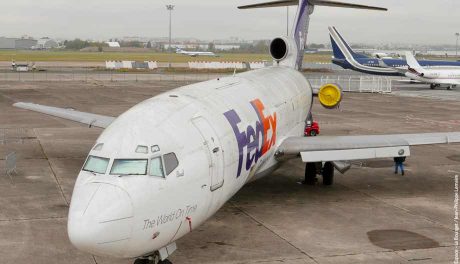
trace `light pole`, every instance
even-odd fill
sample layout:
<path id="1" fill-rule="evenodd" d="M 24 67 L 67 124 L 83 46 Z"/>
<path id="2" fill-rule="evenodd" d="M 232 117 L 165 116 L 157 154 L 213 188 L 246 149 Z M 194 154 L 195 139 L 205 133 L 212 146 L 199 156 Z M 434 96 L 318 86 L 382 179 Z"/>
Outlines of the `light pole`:
<path id="1" fill-rule="evenodd" d="M 289 6 L 287 6 L 287 26 L 286 30 L 287 28 L 287 32 L 286 36 L 289 36 Z"/>
<path id="2" fill-rule="evenodd" d="M 460 33 L 455 33 L 456 39 L 456 56 L 458 59 L 458 45 L 460 34 Z"/>
<path id="3" fill-rule="evenodd" d="M 170 53 L 168 66 L 170 69 L 171 65 L 171 51 L 172 53 L 171 44 L 172 46 L 171 40 L 172 32 L 171 34 L 172 28 L 172 11 L 173 11 L 175 6 L 173 5 L 166 5 L 166 7 L 169 12 L 169 41 L 168 52 Z"/>

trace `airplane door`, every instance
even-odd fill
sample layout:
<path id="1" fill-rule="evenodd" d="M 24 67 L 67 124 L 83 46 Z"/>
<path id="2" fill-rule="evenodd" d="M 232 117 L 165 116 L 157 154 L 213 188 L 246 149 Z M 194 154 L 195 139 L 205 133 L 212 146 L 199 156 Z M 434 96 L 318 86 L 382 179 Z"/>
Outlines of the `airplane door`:
<path id="1" fill-rule="evenodd" d="M 224 164 L 223 153 L 219 139 L 216 134 L 214 130 L 206 119 L 202 117 L 193 118 L 192 122 L 197 129 L 200 133 L 203 139 L 203 143 L 206 147 L 210 171 L 211 184 L 210 188 L 211 192 L 213 192 L 219 189 L 223 186 L 224 182 Z"/>

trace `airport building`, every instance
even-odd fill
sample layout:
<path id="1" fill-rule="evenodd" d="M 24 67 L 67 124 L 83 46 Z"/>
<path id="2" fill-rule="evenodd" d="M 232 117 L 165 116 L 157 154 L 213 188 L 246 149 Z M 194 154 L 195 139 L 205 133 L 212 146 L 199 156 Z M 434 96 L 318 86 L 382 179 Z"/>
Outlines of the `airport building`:
<path id="1" fill-rule="evenodd" d="M 32 39 L 28 38 L 12 38 L 0 37 L 0 49 L 31 49 L 33 46 L 37 45 L 37 40 Z"/>
<path id="2" fill-rule="evenodd" d="M 31 47 L 33 49 L 48 49 L 55 48 L 59 47 L 59 43 L 56 40 L 45 37 L 38 40 L 35 46 Z"/>

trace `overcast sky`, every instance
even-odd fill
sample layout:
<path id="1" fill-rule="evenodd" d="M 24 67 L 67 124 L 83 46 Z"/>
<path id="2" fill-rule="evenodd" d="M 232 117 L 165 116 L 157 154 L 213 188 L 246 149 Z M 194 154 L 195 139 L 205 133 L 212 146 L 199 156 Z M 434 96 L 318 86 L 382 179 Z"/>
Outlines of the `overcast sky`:
<path id="1" fill-rule="evenodd" d="M 88 38 L 101 40 L 116 37 L 130 36 L 163 37 L 168 35 L 168 14 L 164 5 L 169 4 L 176 5 L 173 15 L 173 37 L 194 37 L 207 40 L 227 38 L 233 36 L 248 39 L 269 39 L 286 33 L 286 8 L 273 8 L 253 10 L 238 10 L 235 6 L 260 2 L 265 0 L 167 0 L 39 0 L 15 0 L 13 1 L 2 1 L 0 12 L 0 35 L 17 37 L 25 34 L 37 37 L 46 36 L 60 38 Z M 351 43 L 409 43 L 432 44 L 455 44 L 454 32 L 460 32 L 460 0 L 347 0 L 350 2 L 389 7 L 389 12 L 380 12 L 322 7 L 317 7 L 311 21 L 309 43 L 328 43 L 327 25 L 335 25 Z M 295 11 L 292 6 L 290 11 L 292 19 Z"/>

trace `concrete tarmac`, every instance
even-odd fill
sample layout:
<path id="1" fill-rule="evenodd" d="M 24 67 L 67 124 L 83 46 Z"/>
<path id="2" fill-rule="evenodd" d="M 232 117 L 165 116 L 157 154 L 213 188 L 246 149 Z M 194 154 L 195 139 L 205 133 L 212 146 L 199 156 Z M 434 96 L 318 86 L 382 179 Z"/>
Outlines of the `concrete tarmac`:
<path id="1" fill-rule="evenodd" d="M 322 187 L 320 178 L 316 186 L 298 185 L 304 173 L 304 165 L 298 160 L 290 160 L 272 175 L 246 186 L 212 218 L 189 235 L 178 241 L 178 251 L 169 259 L 175 263 L 364 263 L 452 263 L 454 258 L 454 176 L 460 173 L 460 145 L 419 146 L 412 149 L 412 157 L 408 158 L 406 176 L 394 175 L 392 160 L 380 160 L 354 163 L 354 167 L 345 175 L 338 174 L 332 187 Z M 67 212 L 74 182 L 86 156 L 101 130 L 56 118 L 11 107 L 15 101 L 33 102 L 108 115 L 118 115 L 140 101 L 170 89 L 180 86 L 181 82 L 101 82 L 95 83 L 73 82 L 9 82 L 0 84 L 0 159 L 14 150 L 19 155 L 18 174 L 10 178 L 0 174 L 0 263 L 11 264 L 26 263 L 43 264 L 47 263 L 118 264 L 132 263 L 132 260 L 120 260 L 95 257 L 76 250 L 68 241 L 66 228 Z M 432 97 L 422 98 L 391 95 L 347 93 L 339 110 L 325 110 L 315 100 L 314 117 L 319 121 L 323 135 L 344 135 L 460 131 L 460 102 Z M 5 159 L 0 161 L 0 172 L 4 171 Z"/>

